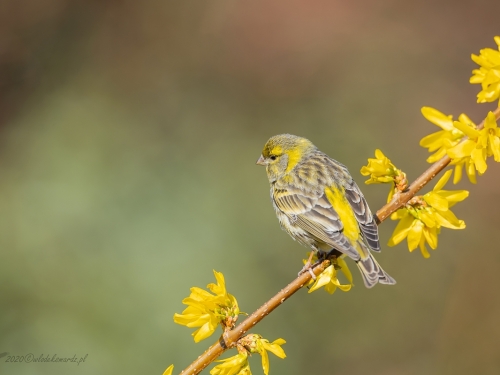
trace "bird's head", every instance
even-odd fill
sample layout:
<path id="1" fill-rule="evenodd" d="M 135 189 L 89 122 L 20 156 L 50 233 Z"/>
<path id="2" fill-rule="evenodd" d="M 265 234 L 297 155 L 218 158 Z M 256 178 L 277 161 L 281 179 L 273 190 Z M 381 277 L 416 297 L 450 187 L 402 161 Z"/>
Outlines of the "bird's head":
<path id="1" fill-rule="evenodd" d="M 281 134 L 272 137 L 268 140 L 264 147 L 261 155 L 257 162 L 258 165 L 266 166 L 267 175 L 271 183 L 292 170 L 301 160 L 317 148 L 308 140 L 304 138 L 288 134 Z"/>

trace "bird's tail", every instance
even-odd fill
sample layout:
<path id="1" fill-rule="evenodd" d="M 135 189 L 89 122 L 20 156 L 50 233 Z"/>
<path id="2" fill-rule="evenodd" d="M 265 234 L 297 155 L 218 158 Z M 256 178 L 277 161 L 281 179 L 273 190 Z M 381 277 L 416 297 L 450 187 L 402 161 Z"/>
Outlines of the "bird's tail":
<path id="1" fill-rule="evenodd" d="M 360 259 L 356 263 L 362 275 L 364 283 L 367 288 L 371 288 L 378 282 L 382 284 L 387 284 L 391 285 L 396 284 L 396 281 L 388 274 L 383 270 L 373 256 L 368 252 L 368 256 L 364 259 Z"/>

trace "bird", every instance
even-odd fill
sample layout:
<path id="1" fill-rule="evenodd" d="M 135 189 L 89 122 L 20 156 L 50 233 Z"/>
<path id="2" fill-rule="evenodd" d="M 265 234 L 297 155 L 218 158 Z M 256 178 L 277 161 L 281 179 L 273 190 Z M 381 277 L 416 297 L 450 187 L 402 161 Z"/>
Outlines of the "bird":
<path id="1" fill-rule="evenodd" d="M 313 254 L 324 256 L 340 256 L 345 255 L 355 261 L 361 273 L 365 285 L 368 289 L 378 283 L 391 285 L 397 282 L 382 269 L 370 251 L 380 252 L 378 228 L 367 202 L 345 165 L 340 163 L 321 151 L 309 139 L 289 134 L 280 134 L 272 137 L 267 141 L 256 164 L 265 166 L 270 186 L 271 201 L 281 227 L 285 231 L 295 240 L 312 250 L 308 265 L 310 271 L 310 261 Z"/>

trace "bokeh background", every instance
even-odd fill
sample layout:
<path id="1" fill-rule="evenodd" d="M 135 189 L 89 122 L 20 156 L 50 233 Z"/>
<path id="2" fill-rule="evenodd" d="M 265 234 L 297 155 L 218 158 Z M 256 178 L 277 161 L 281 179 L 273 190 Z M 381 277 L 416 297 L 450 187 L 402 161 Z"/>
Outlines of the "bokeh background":
<path id="1" fill-rule="evenodd" d="M 495 104 L 475 104 L 478 87 L 467 83 L 474 65 L 469 56 L 482 48 L 495 46 L 493 37 L 499 34 L 500 2 L 495 0 L 431 1 L 306 0 L 242 1 L 1 0 L 0 7 L 0 353 L 89 357 L 81 364 L 4 363 L 0 358 L 0 374 L 160 374 L 173 362 L 178 373 L 217 338 L 194 344 L 188 328 L 173 324 L 172 315 L 183 310 L 181 302 L 192 286 L 204 286 L 213 280 L 212 269 L 224 272 L 230 293 L 236 295 L 243 311 L 251 312 L 297 275 L 306 250 L 281 232 L 270 203 L 265 171 L 254 164 L 267 138 L 285 131 L 310 138 L 320 149 L 347 165 L 375 211 L 385 202 L 387 186 L 365 186 L 359 170 L 379 147 L 412 179 L 426 168 L 427 151 L 418 146 L 419 138 L 438 129 L 421 117 L 420 108 L 427 105 L 456 116 L 463 111 L 479 122 Z M 500 166 L 491 161 L 487 172 L 475 187 L 465 180 L 457 187 L 471 190 L 470 198 L 456 206 L 457 216 L 466 220 L 466 231 L 443 230 L 438 248 L 427 261 L 404 245 L 384 249 L 377 259 L 399 284 L 365 290 L 354 266 L 356 287 L 348 293 L 300 292 L 262 322 L 255 331 L 269 339 L 286 338 L 286 360 L 271 358 L 271 374 L 488 374 L 500 374 L 500 317 L 498 226 Z M 395 224 L 389 221 L 381 226 L 382 242 L 386 244 Z M 252 359 L 253 373 L 262 373 L 258 356 Z"/>

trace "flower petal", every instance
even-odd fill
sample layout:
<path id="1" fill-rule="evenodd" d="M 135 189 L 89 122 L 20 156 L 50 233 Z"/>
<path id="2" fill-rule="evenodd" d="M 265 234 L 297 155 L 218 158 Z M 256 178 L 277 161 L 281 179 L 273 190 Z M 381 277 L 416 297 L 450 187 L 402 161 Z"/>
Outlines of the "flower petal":
<path id="1" fill-rule="evenodd" d="M 251 375 L 250 368 L 249 370 L 248 360 L 246 352 L 244 353 L 239 353 L 232 357 L 217 361 L 218 362 L 223 362 L 211 369 L 210 374 L 213 375 Z"/>
<path id="2" fill-rule="evenodd" d="M 447 116 L 441 112 L 431 107 L 422 107 L 421 112 L 424 117 L 429 121 L 434 124 L 440 127 L 444 130 L 449 130 L 449 131 L 453 129 L 453 124 L 451 116 Z"/>
<path id="3" fill-rule="evenodd" d="M 413 222 L 415 220 L 413 216 L 409 214 L 408 214 L 402 218 L 396 227 L 387 245 L 391 247 L 396 245 L 402 241 L 406 238 Z"/>
<path id="4" fill-rule="evenodd" d="M 453 184 L 457 184 L 461 179 L 462 175 L 463 163 L 460 163 L 455 165 L 454 174 Z"/>
<path id="5" fill-rule="evenodd" d="M 430 256 L 430 255 L 425 245 L 425 241 L 423 240 L 422 240 L 419 245 L 419 246 L 421 253 L 424 257 L 425 258 L 429 258 Z"/>
<path id="6" fill-rule="evenodd" d="M 226 292 L 224 276 L 221 272 L 216 272 L 218 271 L 213 270 L 214 275 L 216 279 L 217 284 L 215 284 L 211 283 L 207 285 L 207 288 L 213 293 L 217 295 L 224 295 L 225 297 Z"/>
<path id="7" fill-rule="evenodd" d="M 164 371 L 163 375 L 171 375 L 174 367 L 173 363 L 172 365 L 171 365 Z"/>
<path id="8" fill-rule="evenodd" d="M 353 278 L 349 268 L 343 257 L 339 257 L 338 259 L 337 257 L 337 264 L 342 268 L 340 268 L 342 273 L 344 274 L 348 281 L 352 284 L 353 282 Z"/>
<path id="9" fill-rule="evenodd" d="M 496 36 L 495 35 L 494 40 L 499 47 L 499 51 L 500 49 L 500 36 Z"/>
<path id="10" fill-rule="evenodd" d="M 465 190 L 461 190 L 449 191 L 443 190 L 438 193 L 438 194 L 442 196 L 444 198 L 449 202 L 449 207 L 458 202 L 462 201 L 468 197 L 469 195 L 469 191 Z"/>
<path id="11" fill-rule="evenodd" d="M 494 135 L 490 135 L 490 146 L 492 150 L 493 156 L 494 154 L 494 159 L 496 162 L 500 162 L 500 139 L 498 136 Z"/>
<path id="12" fill-rule="evenodd" d="M 438 244 L 438 240 L 436 228 L 424 228 L 423 232 L 425 239 L 429 244 L 429 245 L 432 249 L 436 249 Z"/>
<path id="13" fill-rule="evenodd" d="M 286 358 L 286 354 L 281 346 L 287 342 L 285 340 L 280 338 L 276 340 L 271 343 L 267 343 L 263 342 L 263 345 L 265 349 L 271 352 L 278 357 L 282 359 Z"/>
<path id="14" fill-rule="evenodd" d="M 446 171 L 436 184 L 434 188 L 433 189 L 435 192 L 440 190 L 445 186 L 449 179 L 452 173 L 452 170 L 447 170 L 449 171 Z"/>
<path id="15" fill-rule="evenodd" d="M 430 152 L 432 152 L 436 150 L 441 146 L 443 142 L 442 142 L 444 138 L 450 138 L 450 132 L 442 130 L 437 132 L 428 135 L 422 138 L 419 143 L 421 147 L 428 148 Z"/>
<path id="16" fill-rule="evenodd" d="M 185 325 L 190 328 L 197 327 L 199 327 L 205 324 L 210 321 L 211 317 L 210 314 L 185 314 L 181 315 L 176 313 L 175 315 L 174 313 L 174 322 L 178 324 Z"/>
<path id="17" fill-rule="evenodd" d="M 446 155 L 447 151 L 448 150 L 444 147 L 441 147 L 438 151 L 427 158 L 426 161 L 429 163 L 433 163 L 439 160 L 444 156 Z"/>
<path id="18" fill-rule="evenodd" d="M 485 120 L 484 127 L 486 129 L 492 129 L 497 128 L 496 119 L 495 115 L 493 112 L 489 111 L 487 116 Z"/>
<path id="19" fill-rule="evenodd" d="M 458 121 L 454 121 L 453 123 L 454 127 L 458 129 L 466 135 L 471 138 L 477 138 L 480 134 L 481 133 L 477 130 L 463 123 Z"/>
<path id="20" fill-rule="evenodd" d="M 477 126 L 476 125 L 466 114 L 463 113 L 459 115 L 459 121 L 465 124 L 470 126 L 475 129 L 476 129 Z"/>
<path id="21" fill-rule="evenodd" d="M 447 228 L 454 229 L 463 229 L 465 228 L 465 224 L 463 220 L 459 220 L 451 210 L 443 211 L 437 211 L 436 209 L 436 215 L 435 215 L 437 223 L 440 225 Z"/>
<path id="22" fill-rule="evenodd" d="M 334 285 L 338 288 L 344 292 L 346 292 L 350 290 L 352 286 L 351 284 L 342 284 L 338 283 L 338 279 L 337 278 L 337 283 Z"/>
<path id="23" fill-rule="evenodd" d="M 424 199 L 430 206 L 435 208 L 439 210 L 446 211 L 448 208 L 448 201 L 437 193 L 433 191 L 428 193 L 424 195 Z M 447 171 L 451 173 L 451 170 Z"/>
<path id="24" fill-rule="evenodd" d="M 386 158 L 386 157 L 380 149 L 376 149 L 375 152 L 375 157 L 378 159 L 382 159 Z"/>
<path id="25" fill-rule="evenodd" d="M 470 158 L 467 158 L 466 161 L 465 169 L 468 177 L 471 183 L 475 184 L 477 183 L 475 170 L 476 172 L 475 166 L 473 162 L 471 162 Z"/>
<path id="26" fill-rule="evenodd" d="M 474 163 L 476 169 L 479 173 L 480 174 L 484 174 L 485 170 L 486 171 L 487 167 L 486 160 L 485 162 L 486 157 L 484 149 L 480 149 L 476 148 L 472 150 L 471 154 L 471 158 Z"/>
<path id="27" fill-rule="evenodd" d="M 337 287 L 337 285 L 332 282 L 331 282 L 324 286 L 326 292 L 330 294 L 332 294 L 336 291 Z"/>
<path id="28" fill-rule="evenodd" d="M 311 293 L 325 285 L 329 283 L 334 276 L 335 271 L 334 268 L 333 264 L 329 266 L 328 266 L 317 278 L 307 293 Z"/>
<path id="29" fill-rule="evenodd" d="M 192 334 L 195 342 L 196 343 L 200 342 L 202 340 L 207 338 L 213 334 L 216 328 L 217 327 L 210 323 L 212 322 L 207 322 L 196 331 Z"/>
<path id="30" fill-rule="evenodd" d="M 263 369 L 265 375 L 268 375 L 269 373 L 269 358 L 266 350 L 262 350 L 259 354 L 261 354 L 262 361 L 262 365 Z"/>
<path id="31" fill-rule="evenodd" d="M 413 224 L 408 233 L 407 241 L 409 250 L 412 251 L 417 248 L 421 240 L 422 234 L 422 233 L 424 226 L 423 222 L 419 220 L 414 220 Z"/>
<path id="32" fill-rule="evenodd" d="M 436 225 L 436 221 L 433 216 L 431 212 L 433 211 L 425 209 L 424 210 L 420 210 L 419 215 L 420 220 L 424 223 L 426 227 L 435 227 Z"/>
<path id="33" fill-rule="evenodd" d="M 447 150 L 447 153 L 450 158 L 454 159 L 459 158 L 466 157 L 471 155 L 471 153 L 476 146 L 476 142 L 472 140 L 468 139 Z"/>
<path id="34" fill-rule="evenodd" d="M 395 192 L 396 188 L 395 187 L 391 187 L 391 189 L 389 191 L 387 199 L 387 203 L 389 203 L 392 199 L 396 191 Z"/>

